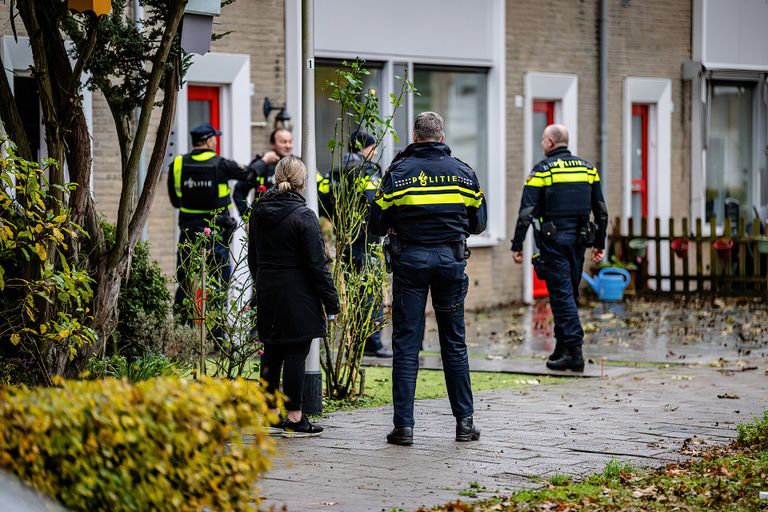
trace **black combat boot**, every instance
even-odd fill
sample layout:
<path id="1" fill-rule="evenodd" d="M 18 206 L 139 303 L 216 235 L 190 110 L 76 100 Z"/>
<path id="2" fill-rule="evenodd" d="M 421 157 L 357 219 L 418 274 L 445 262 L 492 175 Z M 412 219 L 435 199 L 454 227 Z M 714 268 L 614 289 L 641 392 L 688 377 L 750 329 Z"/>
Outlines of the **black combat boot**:
<path id="1" fill-rule="evenodd" d="M 582 372 L 584 369 L 584 359 L 583 359 L 581 346 L 577 346 L 573 347 L 568 347 L 564 350 L 563 355 L 559 359 L 547 361 L 546 365 L 548 369 L 562 371 L 569 370 L 577 372 Z"/>
<path id="2" fill-rule="evenodd" d="M 413 445 L 413 427 L 395 427 L 387 436 L 387 441 L 389 444 L 393 444 L 405 446 Z"/>
<path id="3" fill-rule="evenodd" d="M 480 437 L 480 431 L 474 426 L 472 415 L 464 418 L 456 418 L 456 440 L 461 442 L 478 440 Z"/>
<path id="4" fill-rule="evenodd" d="M 556 344 L 553 353 L 550 354 L 547 359 L 549 361 L 553 361 L 559 359 L 563 356 L 564 351 L 563 346 L 560 340 L 556 340 Z"/>

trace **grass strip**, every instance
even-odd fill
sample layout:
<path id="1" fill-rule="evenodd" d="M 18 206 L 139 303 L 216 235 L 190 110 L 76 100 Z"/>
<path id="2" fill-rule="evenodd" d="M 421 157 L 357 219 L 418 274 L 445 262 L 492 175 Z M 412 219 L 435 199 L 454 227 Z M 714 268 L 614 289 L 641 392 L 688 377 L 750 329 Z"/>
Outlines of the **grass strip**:
<path id="1" fill-rule="evenodd" d="M 392 403 L 391 367 L 365 367 L 365 389 L 364 396 L 349 400 L 323 400 L 323 413 L 327 414 L 341 410 L 348 410 L 388 405 Z M 470 372 L 473 392 L 501 389 L 515 388 L 560 382 L 564 382 L 568 379 L 507 373 L 477 372 Z M 418 374 L 416 390 L 416 400 L 447 397 L 447 393 L 442 370 L 431 370 L 421 369 Z"/>
<path id="2" fill-rule="evenodd" d="M 497 496 L 470 502 L 460 500 L 437 507 L 419 509 L 420 512 L 432 511 L 448 512 L 573 511 L 737 511 L 768 510 L 768 501 L 759 499 L 759 492 L 768 490 L 768 410 L 761 417 L 739 425 L 737 440 L 726 446 L 692 449 L 690 443 L 685 453 L 696 458 L 680 463 L 674 463 L 658 469 L 640 470 L 615 460 L 608 463 L 602 473 L 593 475 L 581 481 L 575 481 L 567 475 L 553 475 L 542 489 L 523 490 L 506 497 Z"/>

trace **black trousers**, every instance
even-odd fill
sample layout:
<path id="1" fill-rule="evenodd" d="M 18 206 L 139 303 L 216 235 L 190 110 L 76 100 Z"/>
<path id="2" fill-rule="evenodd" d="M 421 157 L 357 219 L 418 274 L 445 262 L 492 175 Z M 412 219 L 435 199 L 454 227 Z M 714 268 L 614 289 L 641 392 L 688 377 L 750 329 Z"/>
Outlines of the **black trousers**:
<path id="1" fill-rule="evenodd" d="M 545 280 L 550 297 L 550 304 L 552 309 L 555 325 L 555 336 L 557 341 L 561 343 L 564 348 L 582 347 L 584 334 L 580 321 L 578 310 L 578 291 L 584 260 L 585 249 L 580 243 L 578 234 L 567 232 L 557 232 L 552 240 L 543 240 L 539 248 L 541 252 L 540 259 L 545 271 Z"/>
<path id="2" fill-rule="evenodd" d="M 272 394 L 279 388 L 281 371 L 283 375 L 283 392 L 287 397 L 285 406 L 287 411 L 301 411 L 302 403 L 305 368 L 305 360 L 310 349 L 311 340 L 291 343 L 278 343 L 264 342 L 264 352 L 261 358 L 260 376 L 267 384 L 267 390 Z"/>
<path id="3" fill-rule="evenodd" d="M 443 368 L 450 405 L 454 416 L 460 419 L 474 414 L 467 349 L 465 340 L 464 303 L 468 288 L 468 279 L 464 272 L 466 265 L 463 254 L 458 255 L 454 244 L 429 246 L 404 246 L 400 255 L 393 260 L 392 345 L 394 354 L 393 363 L 393 391 L 394 413 L 393 421 L 395 427 L 412 427 L 414 423 L 414 401 L 419 363 L 419 355 L 424 333 L 424 319 L 427 296 L 430 290 L 437 323 Z"/>

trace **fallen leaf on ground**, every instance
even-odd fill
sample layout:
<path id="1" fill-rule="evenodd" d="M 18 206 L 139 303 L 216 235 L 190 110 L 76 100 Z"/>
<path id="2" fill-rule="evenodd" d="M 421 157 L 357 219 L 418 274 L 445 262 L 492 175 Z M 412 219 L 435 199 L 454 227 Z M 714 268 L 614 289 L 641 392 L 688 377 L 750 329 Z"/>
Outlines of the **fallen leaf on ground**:
<path id="1" fill-rule="evenodd" d="M 632 496 L 636 498 L 640 498 L 654 495 L 656 493 L 657 489 L 655 485 L 652 485 L 643 489 L 637 489 L 633 491 Z"/>

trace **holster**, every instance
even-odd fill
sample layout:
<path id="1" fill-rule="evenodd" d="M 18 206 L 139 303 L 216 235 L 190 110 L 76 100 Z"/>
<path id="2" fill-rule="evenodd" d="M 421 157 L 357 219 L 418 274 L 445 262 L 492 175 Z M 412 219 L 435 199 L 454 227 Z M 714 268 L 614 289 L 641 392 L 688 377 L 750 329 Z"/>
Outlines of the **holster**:
<path id="1" fill-rule="evenodd" d="M 391 233 L 384 237 L 382 244 L 382 248 L 384 255 L 386 271 L 388 273 L 392 273 L 392 260 L 400 254 L 402 249 L 399 238 L 397 235 Z"/>
<path id="2" fill-rule="evenodd" d="M 553 221 L 549 221 L 541 224 L 541 236 L 544 240 L 549 241 L 553 240 L 558 231 L 557 227 Z"/>
<path id="3" fill-rule="evenodd" d="M 597 229 L 597 225 L 591 221 L 587 220 L 579 227 L 579 239 L 583 247 L 593 247 L 595 243 L 596 233 Z"/>
<path id="4" fill-rule="evenodd" d="M 471 255 L 471 251 L 468 247 L 466 240 L 454 243 L 454 254 L 457 260 L 468 260 Z"/>

